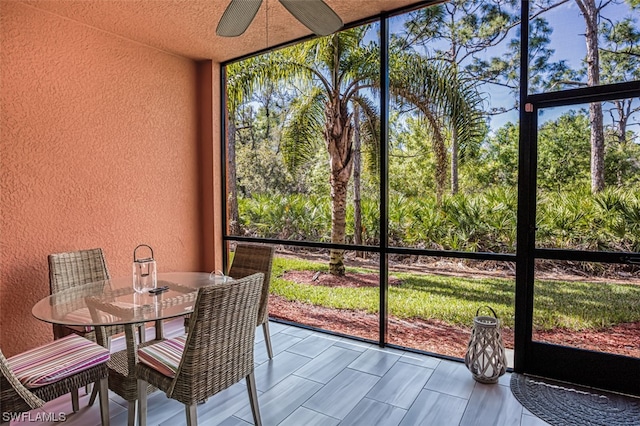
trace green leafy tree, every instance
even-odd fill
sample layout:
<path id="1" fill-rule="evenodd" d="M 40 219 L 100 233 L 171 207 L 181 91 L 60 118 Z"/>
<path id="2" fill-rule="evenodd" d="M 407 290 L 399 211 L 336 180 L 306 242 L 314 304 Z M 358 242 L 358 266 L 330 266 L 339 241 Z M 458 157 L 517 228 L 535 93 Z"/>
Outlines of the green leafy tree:
<path id="1" fill-rule="evenodd" d="M 528 81 L 529 91 L 533 93 L 548 90 L 555 90 L 567 86 L 576 86 L 581 72 L 572 69 L 568 66 L 565 60 L 553 61 L 555 50 L 550 48 L 552 29 L 546 19 L 539 14 L 548 9 L 534 10 L 530 17 L 529 23 L 529 58 Z M 505 112 L 514 108 L 519 108 L 517 94 L 520 88 L 520 31 L 518 30 L 515 37 L 511 38 L 505 45 L 506 51 L 500 56 L 495 56 L 487 59 L 475 58 L 472 63 L 466 67 L 467 71 L 476 76 L 480 81 L 508 88 L 514 93 L 514 105 L 495 107 L 490 111 L 493 115 Z"/>
<path id="2" fill-rule="evenodd" d="M 574 0 L 579 9 L 585 24 L 585 30 L 584 34 L 586 47 L 585 68 L 584 73 L 580 72 L 576 75 L 586 75 L 586 83 L 579 80 L 573 84 L 585 84 L 590 87 L 600 85 L 603 72 L 601 57 L 601 45 L 602 41 L 599 36 L 599 24 L 606 19 L 604 10 L 611 5 L 620 4 L 625 2 L 613 0 L 601 2 L 594 0 Z M 590 173 L 591 189 L 593 193 L 601 192 L 605 187 L 605 139 L 603 110 L 601 102 L 592 102 L 589 107 L 590 127 Z M 535 3 L 534 9 L 539 6 L 542 11 L 547 10 L 567 2 L 569 0 L 542 0 Z M 626 2 L 633 10 L 639 7 L 637 0 L 627 0 Z"/>
<path id="3" fill-rule="evenodd" d="M 372 113 L 366 100 L 361 94 L 361 87 L 376 87 L 379 72 L 378 49 L 374 44 L 363 45 L 363 40 L 368 28 L 362 27 L 284 49 L 273 56 L 274 65 L 282 70 L 281 78 L 290 82 L 297 81 L 303 89 L 292 105 L 291 114 L 283 132 L 283 145 L 285 165 L 294 172 L 311 161 L 323 142 L 329 155 L 332 216 L 331 243 L 345 244 L 348 186 L 353 170 L 354 153 L 353 146 L 354 125 L 353 118 L 353 106 L 358 105 L 364 110 Z M 343 259 L 344 251 L 339 249 L 331 249 L 330 254 L 329 271 L 335 275 L 344 275 L 345 270 Z M 365 114 L 365 119 L 375 121 L 377 117 Z"/>
<path id="4" fill-rule="evenodd" d="M 606 183 L 607 187 L 614 187 L 623 188 L 631 190 L 637 188 L 640 183 L 640 144 L 631 141 L 634 136 L 632 132 L 628 132 L 625 142 L 621 143 L 618 138 L 617 129 L 612 129 L 608 134 L 606 148 L 605 164 L 606 176 Z"/>
<path id="5" fill-rule="evenodd" d="M 504 186 L 514 188 L 517 186 L 518 173 L 518 156 L 519 126 L 515 123 L 509 122 L 495 131 L 493 135 L 488 138 L 487 143 L 483 146 L 478 163 L 475 168 L 476 179 L 480 188 L 489 188 L 495 186 Z"/>
<path id="6" fill-rule="evenodd" d="M 268 114 L 264 107 L 256 108 L 249 106 L 241 109 L 237 117 L 238 123 L 236 127 L 236 163 L 237 189 L 239 197 L 250 197 L 256 194 L 268 192 L 283 194 L 294 192 L 304 193 L 308 191 L 308 184 L 305 180 L 295 179 L 282 166 L 283 159 L 278 144 L 279 138 L 272 134 L 277 127 L 278 120 Z"/>
<path id="7" fill-rule="evenodd" d="M 601 51 L 602 74 L 604 83 L 610 83 L 640 80 L 640 31 L 635 25 L 636 19 L 627 18 L 614 24 L 606 21 L 601 25 L 601 33 L 605 39 Z M 640 104 L 634 98 L 617 100 L 613 102 L 613 108 L 608 111 L 615 125 L 615 131 L 618 142 L 622 145 L 627 144 L 627 125 L 631 116 L 640 111 Z"/>
<path id="8" fill-rule="evenodd" d="M 629 121 L 632 116 L 640 111 L 640 104 L 636 98 L 614 100 L 611 107 L 605 110 L 609 115 L 613 123 L 612 135 L 606 136 L 607 142 L 605 160 L 605 179 L 606 185 L 617 186 L 636 184 L 640 178 L 640 158 L 638 154 L 640 147 L 637 135 L 628 130 Z M 606 21 L 601 25 L 601 30 L 604 40 L 601 50 L 601 58 L 603 82 L 609 83 L 640 80 L 640 31 L 636 25 L 636 19 L 626 18 L 621 21 L 614 23 Z"/>
<path id="9" fill-rule="evenodd" d="M 396 113 L 391 118 L 391 126 L 394 137 L 390 139 L 389 156 L 392 160 L 389 164 L 389 188 L 392 198 L 413 197 L 423 197 L 427 194 L 433 194 L 436 187 L 435 176 L 436 163 L 434 150 L 425 149 L 425 141 L 430 141 L 431 136 L 426 126 L 424 117 L 417 116 L 399 120 Z M 411 181 L 411 185 L 406 184 Z"/>
<path id="10" fill-rule="evenodd" d="M 462 85 L 468 85 L 469 81 L 476 80 L 477 73 L 472 73 L 465 67 L 477 54 L 502 43 L 516 20 L 513 6 L 515 2 L 498 0 L 490 1 L 473 1 L 455 0 L 440 5 L 424 8 L 413 13 L 405 23 L 406 34 L 402 37 L 398 36 L 398 48 L 403 49 L 411 49 L 423 51 L 425 57 L 446 61 L 452 71 L 450 77 Z M 459 189 L 459 163 L 467 153 L 477 151 L 481 137 L 469 138 L 460 137 L 455 126 L 449 129 L 451 193 L 456 194 Z M 476 97 L 476 107 L 480 107 L 481 100 L 479 93 Z"/>
<path id="11" fill-rule="evenodd" d="M 228 232 L 232 234 L 238 234 L 240 230 L 240 222 L 238 210 L 238 204 L 236 156 L 236 139 L 237 131 L 236 120 L 237 114 L 242 105 L 250 99 L 260 80 L 259 70 L 265 66 L 259 57 L 247 59 L 241 63 L 234 63 L 227 66 L 226 71 L 227 75 L 226 84 L 226 145 L 227 163 L 226 198 L 227 202 Z"/>
<path id="12" fill-rule="evenodd" d="M 245 81 L 245 90 L 264 84 L 268 81 L 286 83 L 295 93 L 282 134 L 282 149 L 285 166 L 293 173 L 314 160 L 322 144 L 329 156 L 332 217 L 331 243 L 345 244 L 348 185 L 353 171 L 354 151 L 353 145 L 354 125 L 353 107 L 358 105 L 363 128 L 375 129 L 378 117 L 367 95 L 379 89 L 379 49 L 376 43 L 365 41 L 369 26 L 363 26 L 300 44 L 265 55 L 260 61 L 266 62 L 259 68 L 250 67 L 244 76 L 242 66 L 238 70 L 237 80 Z M 448 122 L 462 135 L 470 134 L 475 121 L 469 119 L 474 110 L 465 103 L 464 87 L 459 84 L 451 84 L 450 76 L 427 61 L 397 52 L 393 54 L 392 66 L 399 70 L 391 80 L 392 93 L 397 97 L 418 106 L 421 112 L 430 118 L 432 130 L 437 131 L 442 123 Z M 329 268 L 331 274 L 344 275 L 343 249 L 331 249 Z M 368 164 L 377 164 L 372 159 Z"/>
<path id="13" fill-rule="evenodd" d="M 589 183 L 589 141 L 587 136 L 589 132 L 589 119 L 584 111 L 578 112 L 572 111 L 561 116 L 556 120 L 545 123 L 539 128 L 538 153 L 538 188 L 545 190 L 552 190 L 558 192 L 588 187 Z"/>

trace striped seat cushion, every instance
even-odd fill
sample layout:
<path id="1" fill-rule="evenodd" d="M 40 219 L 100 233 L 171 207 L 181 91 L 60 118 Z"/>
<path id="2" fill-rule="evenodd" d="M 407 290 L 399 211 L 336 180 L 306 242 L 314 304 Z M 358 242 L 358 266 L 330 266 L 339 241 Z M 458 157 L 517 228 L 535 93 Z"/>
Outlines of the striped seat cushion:
<path id="1" fill-rule="evenodd" d="M 110 357 L 109 350 L 80 336 L 74 335 L 69 335 L 50 343 L 17 355 L 8 359 L 9 366 L 23 385 L 28 388 L 35 388 L 51 384 L 100 364 L 108 361 Z"/>
<path id="2" fill-rule="evenodd" d="M 142 348 L 138 349 L 138 355 L 140 362 L 156 370 L 167 377 L 175 377 L 185 346 L 186 336 L 179 337 L 167 340 Z"/>

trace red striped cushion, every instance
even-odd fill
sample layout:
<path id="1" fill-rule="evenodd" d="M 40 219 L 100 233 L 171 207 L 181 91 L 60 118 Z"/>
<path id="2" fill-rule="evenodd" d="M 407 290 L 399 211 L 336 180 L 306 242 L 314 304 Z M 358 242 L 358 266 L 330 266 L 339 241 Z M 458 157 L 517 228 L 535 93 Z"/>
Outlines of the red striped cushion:
<path id="1" fill-rule="evenodd" d="M 20 354 L 8 359 L 9 366 L 23 385 L 29 388 L 35 388 L 54 383 L 72 375 L 108 361 L 110 357 L 109 350 L 80 336 L 74 335 L 69 335 L 45 345 Z"/>
<path id="2" fill-rule="evenodd" d="M 142 348 L 138 349 L 138 355 L 140 362 L 156 370 L 167 377 L 175 377 L 185 346 L 186 336 L 179 337 L 167 340 Z"/>

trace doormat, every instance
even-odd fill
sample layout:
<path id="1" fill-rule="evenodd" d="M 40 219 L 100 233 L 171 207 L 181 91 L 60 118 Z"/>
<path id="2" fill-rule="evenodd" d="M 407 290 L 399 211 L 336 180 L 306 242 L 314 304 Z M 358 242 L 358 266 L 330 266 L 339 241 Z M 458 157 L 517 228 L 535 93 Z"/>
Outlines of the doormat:
<path id="1" fill-rule="evenodd" d="M 518 401 L 533 414 L 552 425 L 573 426 L 599 425 L 606 426 L 640 426 L 640 398 L 632 397 L 578 386 L 520 374 L 512 373 L 510 384 L 511 391 Z"/>

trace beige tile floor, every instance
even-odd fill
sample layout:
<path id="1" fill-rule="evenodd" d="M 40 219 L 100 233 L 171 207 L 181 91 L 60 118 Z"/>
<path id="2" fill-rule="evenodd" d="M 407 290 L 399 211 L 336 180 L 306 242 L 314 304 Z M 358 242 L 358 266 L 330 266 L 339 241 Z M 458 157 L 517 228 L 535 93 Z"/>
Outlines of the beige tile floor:
<path id="1" fill-rule="evenodd" d="M 510 374 L 505 374 L 496 385 L 484 385 L 474 381 L 463 363 L 436 358 L 393 349 L 381 349 L 377 346 L 300 328 L 272 322 L 270 326 L 275 358 L 268 360 L 261 330 L 256 330 L 255 371 L 262 421 L 265 426 L 278 425 L 294 426 L 357 425 L 370 426 L 419 425 L 538 426 L 547 424 L 527 411 L 514 397 L 509 388 Z M 199 425 L 245 426 L 253 423 L 245 384 L 244 380 L 197 406 Z M 186 424 L 183 405 L 167 398 L 161 391 L 149 396 L 148 425 L 176 426 Z M 99 406 L 87 407 L 88 396 L 81 396 L 81 411 L 74 414 L 66 414 L 64 422 L 36 422 L 44 425 L 91 426 L 100 424 Z M 46 417 L 45 413 L 60 416 L 71 411 L 70 396 L 64 396 L 48 403 L 39 411 L 32 411 L 25 420 L 39 420 Z M 126 425 L 127 417 L 125 401 L 110 392 L 110 425 Z M 182 320 L 174 320 L 166 325 L 165 332 L 170 336 L 182 332 Z M 122 341 L 117 339 L 113 343 L 114 351 L 122 348 Z"/>

